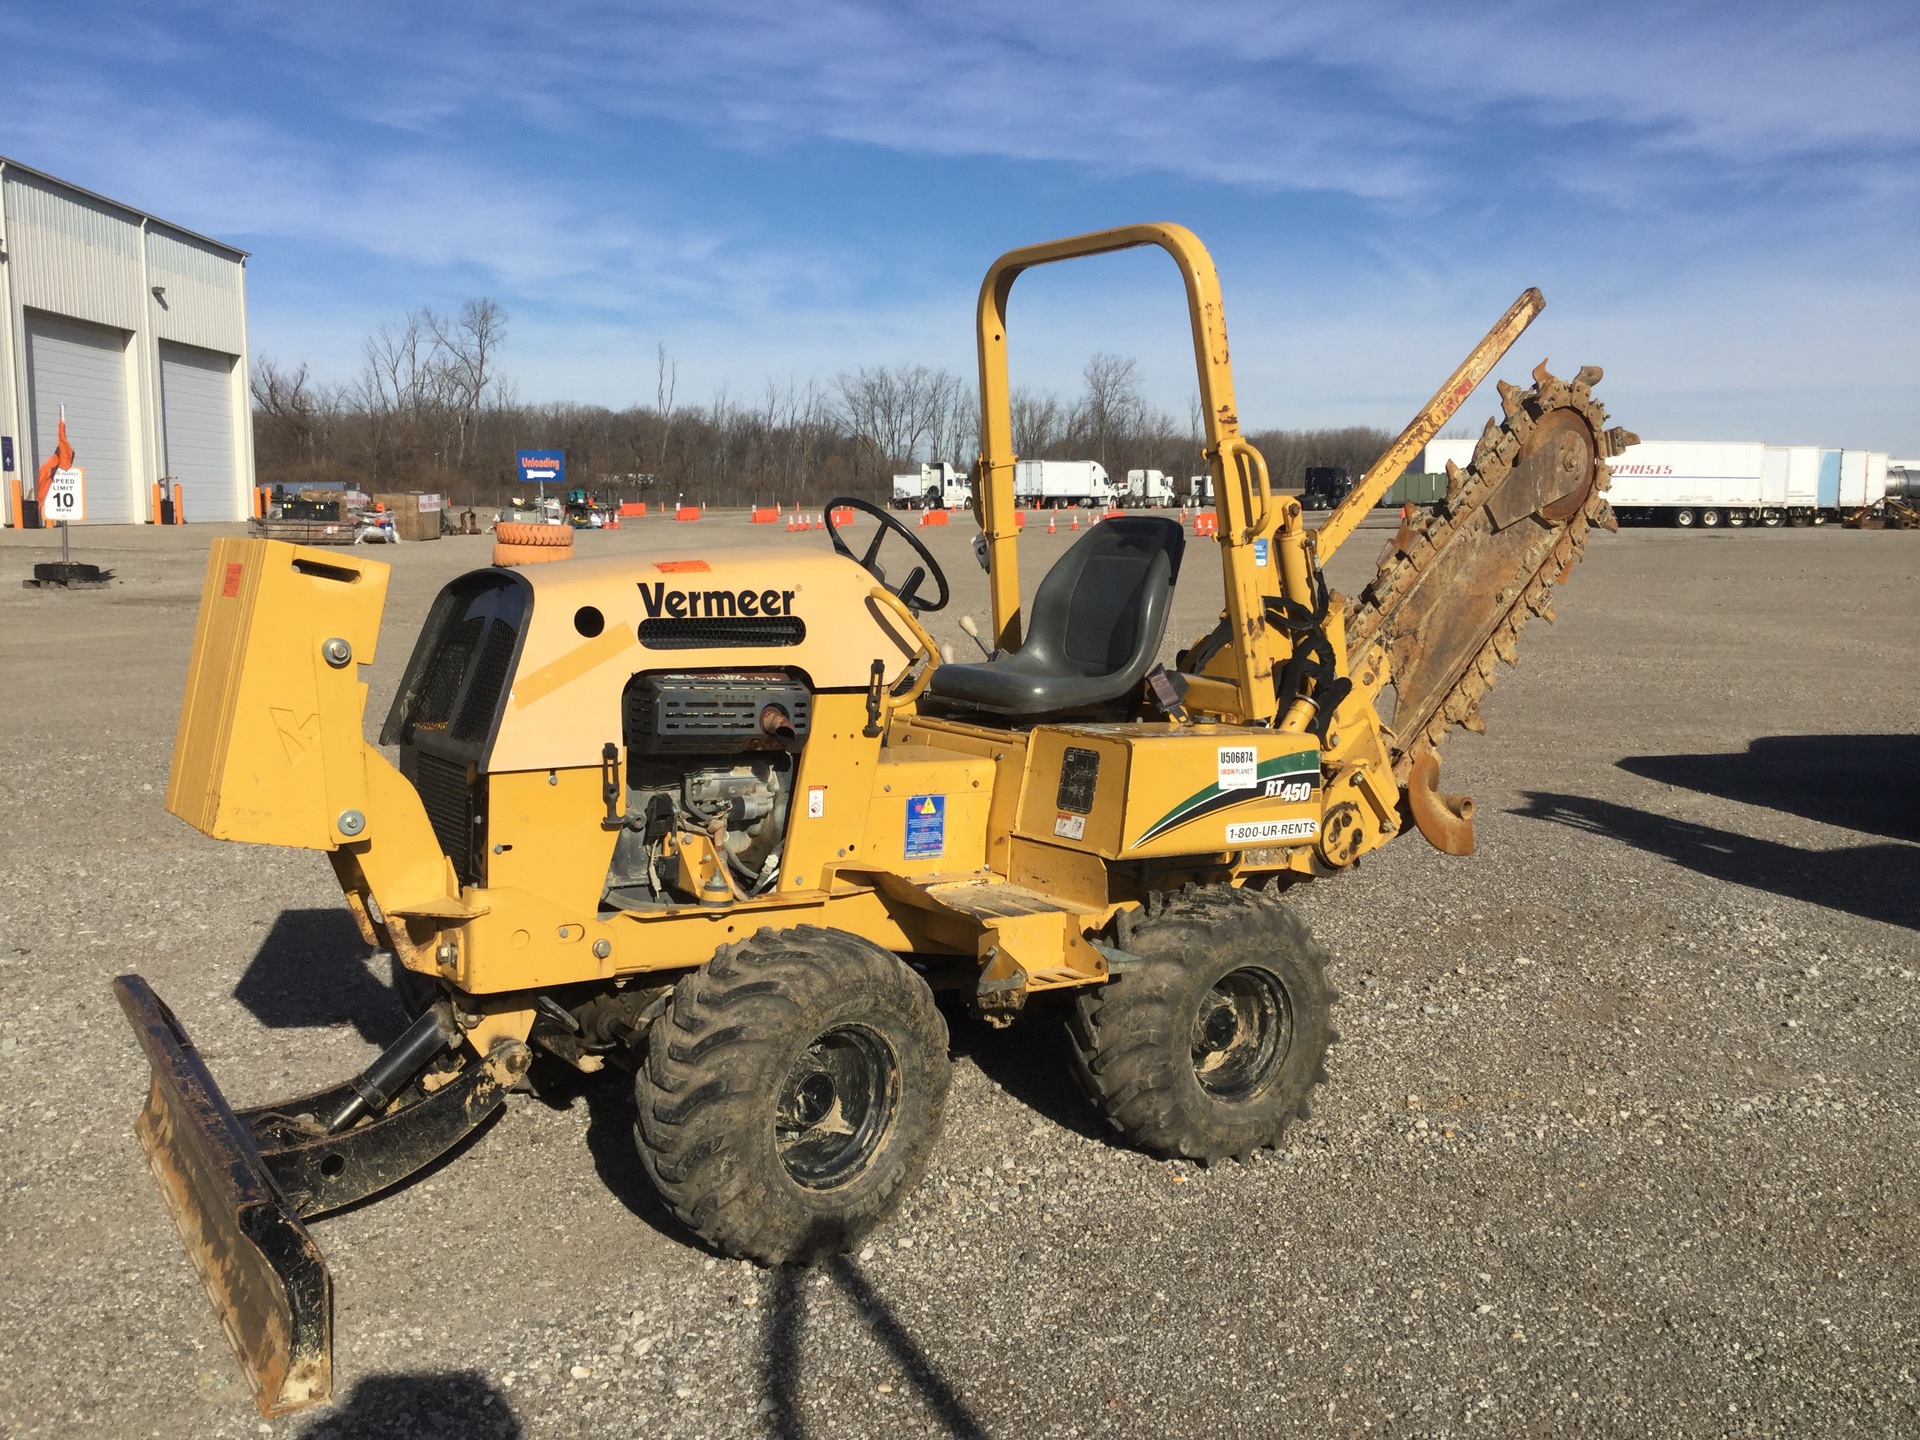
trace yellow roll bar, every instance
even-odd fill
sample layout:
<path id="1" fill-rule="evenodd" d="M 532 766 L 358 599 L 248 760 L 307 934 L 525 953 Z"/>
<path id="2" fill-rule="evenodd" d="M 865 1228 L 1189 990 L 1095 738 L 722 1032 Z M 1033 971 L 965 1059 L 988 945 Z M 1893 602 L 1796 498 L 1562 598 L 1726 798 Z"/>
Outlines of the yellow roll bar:
<path id="1" fill-rule="evenodd" d="M 1205 430 L 1205 454 L 1212 471 L 1226 589 L 1226 607 L 1234 637 L 1236 709 L 1246 721 L 1268 720 L 1275 710 L 1272 680 L 1273 657 L 1262 596 L 1281 593 L 1306 604 L 1305 567 L 1299 567 L 1299 592 L 1279 563 L 1255 566 L 1255 541 L 1268 541 L 1277 529 L 1301 538 L 1298 504 L 1271 496 L 1264 459 L 1240 433 L 1219 282 L 1211 256 L 1193 232 L 1176 224 L 1152 223 L 1117 228 L 1012 250 L 998 259 L 984 278 L 977 307 L 981 410 L 981 449 L 974 476 L 975 507 L 988 543 L 994 646 L 1009 651 L 1018 649 L 1023 634 L 1017 555 L 1018 529 L 1013 490 L 1014 455 L 1007 356 L 1007 300 L 1014 282 L 1027 268 L 1153 244 L 1165 249 L 1178 265 L 1186 285 Z"/>

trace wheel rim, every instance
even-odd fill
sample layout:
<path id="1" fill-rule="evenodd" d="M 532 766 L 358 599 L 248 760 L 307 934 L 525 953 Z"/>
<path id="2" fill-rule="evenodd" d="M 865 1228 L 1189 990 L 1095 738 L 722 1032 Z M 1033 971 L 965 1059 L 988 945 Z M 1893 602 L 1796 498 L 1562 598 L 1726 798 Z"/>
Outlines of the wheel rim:
<path id="1" fill-rule="evenodd" d="M 898 1065 L 893 1050 L 879 1034 L 862 1024 L 832 1027 L 813 1041 L 795 1062 L 782 1085 L 775 1118 L 775 1148 L 790 1178 L 807 1189 L 828 1189 L 846 1183 L 862 1171 L 880 1147 L 892 1125 L 898 1105 Z"/>
<path id="2" fill-rule="evenodd" d="M 1227 1101 L 1244 1101 L 1268 1086 L 1289 1053 L 1293 1036 L 1293 1012 L 1283 985 L 1273 972 L 1249 967 L 1236 970 L 1221 978 L 1203 998 L 1192 1026 L 1191 1057 L 1197 1081 L 1210 1096 Z"/>

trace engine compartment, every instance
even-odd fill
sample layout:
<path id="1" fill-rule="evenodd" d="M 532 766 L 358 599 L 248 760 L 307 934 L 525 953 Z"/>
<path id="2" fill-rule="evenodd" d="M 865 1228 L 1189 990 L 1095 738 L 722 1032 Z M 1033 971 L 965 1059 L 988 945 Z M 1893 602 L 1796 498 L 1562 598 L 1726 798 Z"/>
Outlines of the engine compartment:
<path id="1" fill-rule="evenodd" d="M 767 893 L 777 885 L 798 756 L 811 729 L 812 693 L 804 682 L 785 670 L 637 673 L 622 693 L 624 807 L 603 893 L 602 905 L 624 911 L 731 902 Z"/>

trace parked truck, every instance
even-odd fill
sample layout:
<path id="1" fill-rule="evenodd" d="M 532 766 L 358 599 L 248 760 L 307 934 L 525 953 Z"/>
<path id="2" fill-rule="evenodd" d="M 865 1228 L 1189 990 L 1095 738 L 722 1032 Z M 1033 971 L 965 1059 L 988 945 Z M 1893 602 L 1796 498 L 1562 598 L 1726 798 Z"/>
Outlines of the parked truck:
<path id="1" fill-rule="evenodd" d="M 969 475 L 942 461 L 922 463 L 917 472 L 895 474 L 892 478 L 892 507 L 896 509 L 956 509 L 971 505 L 972 494 Z"/>
<path id="2" fill-rule="evenodd" d="M 1213 481 L 1211 474 L 1190 476 L 1188 487 L 1188 503 L 1198 507 L 1211 507 L 1214 503 Z"/>
<path id="3" fill-rule="evenodd" d="M 1121 504 L 1127 508 L 1167 508 L 1174 503 L 1174 482 L 1163 472 L 1156 469 L 1128 470 L 1125 492 L 1121 496 Z"/>
<path id="4" fill-rule="evenodd" d="M 1102 465 L 1093 461 L 1030 460 L 1015 462 L 1014 493 L 1016 503 L 1023 508 L 1108 507 L 1116 500 L 1116 491 Z"/>
<path id="5" fill-rule="evenodd" d="M 1620 456 L 1611 503 L 1622 523 L 1668 524 L 1681 528 L 1802 525 L 1837 521 L 1878 502 L 1887 491 L 1888 462 L 1885 453 L 1800 446 L 1768 446 L 1758 442 L 1665 441 L 1636 444 Z"/>
<path id="6" fill-rule="evenodd" d="M 1312 466 L 1305 469 L 1302 503 L 1305 510 L 1330 510 L 1340 503 L 1351 489 L 1353 483 L 1346 466 Z"/>

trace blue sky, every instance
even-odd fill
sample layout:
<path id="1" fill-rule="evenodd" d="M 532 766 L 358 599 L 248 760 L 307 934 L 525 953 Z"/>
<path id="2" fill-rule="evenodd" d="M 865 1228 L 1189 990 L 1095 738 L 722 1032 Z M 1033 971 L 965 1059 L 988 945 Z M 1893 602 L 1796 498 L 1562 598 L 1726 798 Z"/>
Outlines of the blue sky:
<path id="1" fill-rule="evenodd" d="M 1146 218 L 1182 221 L 1209 243 L 1221 270 L 1243 415 L 1249 425 L 1401 424 L 1521 288 L 1539 284 L 1549 305 L 1502 372 L 1600 363 L 1614 418 L 1652 438 L 1747 438 L 1920 452 L 1920 224 L 1920 6 L 1900 5 L 1247 4 L 773 3 L 121 6 L 17 1 L 1 11 L 0 151 L 247 248 L 254 350 L 347 379 L 366 331 L 417 306 L 495 295 L 514 316 L 506 362 L 523 398 L 625 404 L 652 398 L 657 343 L 679 361 L 682 399 L 758 395 L 769 379 L 825 379 L 855 364 L 918 360 L 972 374 L 972 311 L 980 276 L 995 254 L 1022 243 Z M 1136 356 L 1160 405 L 1184 418 L 1192 363 L 1178 284 L 1165 258 L 1139 251 L 1023 278 L 1012 307 L 1015 379 L 1066 391 L 1096 349 Z"/>

